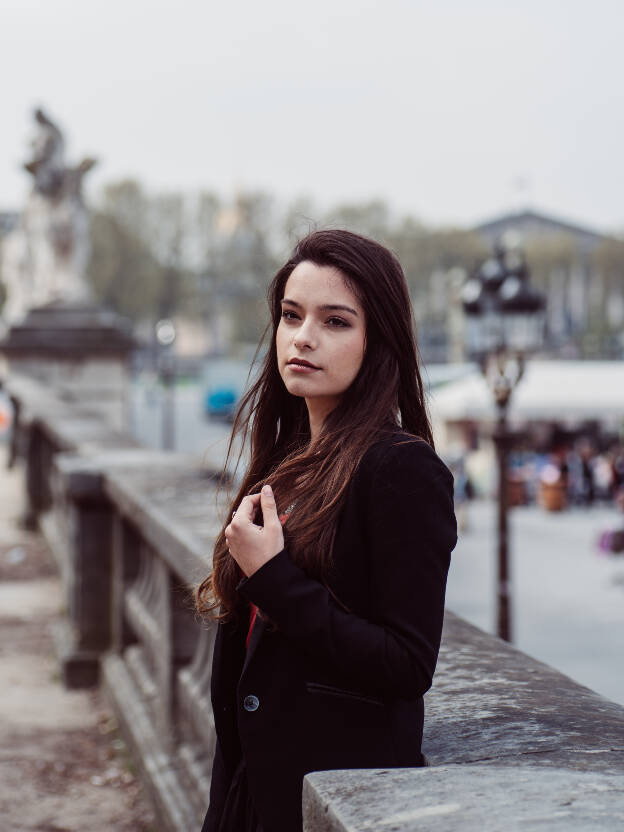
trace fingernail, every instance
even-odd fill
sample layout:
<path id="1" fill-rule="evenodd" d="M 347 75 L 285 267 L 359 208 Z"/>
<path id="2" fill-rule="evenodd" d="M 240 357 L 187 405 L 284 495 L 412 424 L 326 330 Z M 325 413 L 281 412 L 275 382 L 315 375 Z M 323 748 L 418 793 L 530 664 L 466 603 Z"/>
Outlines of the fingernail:
<path id="1" fill-rule="evenodd" d="M 270 486 L 271 485 L 265 484 L 262 490 L 262 491 L 265 495 L 269 496 L 272 494 L 272 490 Z"/>

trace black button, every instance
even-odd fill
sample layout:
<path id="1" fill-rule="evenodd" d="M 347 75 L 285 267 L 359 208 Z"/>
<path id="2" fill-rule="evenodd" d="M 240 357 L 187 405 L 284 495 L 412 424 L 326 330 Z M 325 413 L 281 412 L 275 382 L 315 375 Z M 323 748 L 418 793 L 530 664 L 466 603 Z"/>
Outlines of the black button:
<path id="1" fill-rule="evenodd" d="M 252 712 L 258 709 L 260 703 L 258 697 L 254 695 L 247 695 L 244 700 L 243 705 L 246 711 Z"/>

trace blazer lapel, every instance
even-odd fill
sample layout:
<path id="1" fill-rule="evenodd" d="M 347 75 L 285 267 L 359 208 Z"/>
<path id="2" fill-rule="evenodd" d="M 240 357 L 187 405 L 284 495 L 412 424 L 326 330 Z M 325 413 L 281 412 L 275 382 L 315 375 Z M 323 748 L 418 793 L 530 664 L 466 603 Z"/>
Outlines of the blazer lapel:
<path id="1" fill-rule="evenodd" d="M 264 619 L 257 615 L 254 624 L 247 649 L 243 667 L 241 673 L 241 677 L 243 676 L 250 661 L 260 641 L 266 626 Z"/>

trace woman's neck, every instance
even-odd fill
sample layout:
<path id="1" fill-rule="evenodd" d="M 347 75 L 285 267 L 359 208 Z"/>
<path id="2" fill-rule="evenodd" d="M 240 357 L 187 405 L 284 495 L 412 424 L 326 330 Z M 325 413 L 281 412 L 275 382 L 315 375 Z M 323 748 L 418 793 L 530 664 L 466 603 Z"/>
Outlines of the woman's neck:
<path id="1" fill-rule="evenodd" d="M 318 438 L 321 432 L 323 424 L 326 418 L 336 406 L 338 402 L 338 397 L 314 397 L 306 399 L 306 404 L 308 411 L 310 431 L 311 443 L 314 443 Z"/>

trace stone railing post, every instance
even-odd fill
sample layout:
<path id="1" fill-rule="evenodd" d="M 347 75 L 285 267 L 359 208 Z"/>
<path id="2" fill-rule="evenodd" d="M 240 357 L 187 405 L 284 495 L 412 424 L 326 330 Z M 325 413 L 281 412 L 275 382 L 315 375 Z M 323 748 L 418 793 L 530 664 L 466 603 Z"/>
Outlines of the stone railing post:
<path id="1" fill-rule="evenodd" d="M 111 646 L 112 540 L 111 510 L 102 490 L 102 475 L 98 465 L 72 454 L 60 454 L 56 460 L 58 502 L 56 511 L 64 549 L 64 566 L 62 573 L 68 615 L 55 628 L 56 646 L 66 686 L 71 688 L 95 686 L 98 681 L 101 654 Z"/>
<path id="2" fill-rule="evenodd" d="M 137 465 L 130 469 L 109 467 L 105 475 L 105 487 L 113 512 L 113 558 L 112 569 L 113 649 L 103 657 L 103 683 L 135 755 L 143 770 L 149 789 L 162 814 L 164 828 L 179 831 L 200 827 L 208 802 L 211 760 L 215 742 L 210 700 L 210 675 L 214 627 L 201 623 L 195 615 L 189 586 L 207 569 L 198 539 L 187 529 L 193 515 L 210 514 L 210 497 L 214 491 L 210 478 L 203 480 L 190 461 L 170 457 L 169 465 Z"/>
<path id="3" fill-rule="evenodd" d="M 136 638 L 132 632 L 124 615 L 124 604 L 126 588 L 132 584 L 137 577 L 139 568 L 140 537 L 127 519 L 113 511 L 112 532 L 112 584 L 111 605 L 112 651 L 121 656 L 127 647 L 136 642 Z"/>

